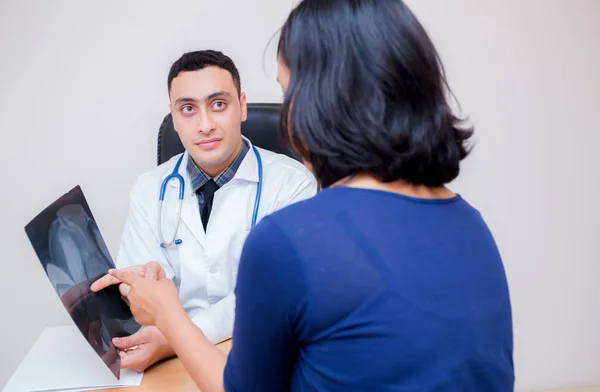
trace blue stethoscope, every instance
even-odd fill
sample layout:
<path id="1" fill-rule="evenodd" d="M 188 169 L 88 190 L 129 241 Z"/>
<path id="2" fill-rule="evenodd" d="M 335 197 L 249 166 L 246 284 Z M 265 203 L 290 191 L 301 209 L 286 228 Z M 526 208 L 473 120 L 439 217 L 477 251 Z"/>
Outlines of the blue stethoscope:
<path id="1" fill-rule="evenodd" d="M 182 154 L 178 160 L 171 174 L 166 177 L 161 186 L 159 198 L 158 215 L 158 229 L 161 247 L 166 248 L 175 245 L 182 245 L 182 239 L 176 239 L 177 233 L 181 218 L 181 212 L 184 195 L 185 186 L 183 177 L 179 173 L 179 168 L 185 154 Z M 179 182 L 179 197 L 177 217 L 174 234 L 172 240 L 169 242 L 165 241 L 162 234 L 162 207 L 166 190 L 166 186 L 171 179 L 177 179 Z M 258 166 L 258 181 L 252 218 L 251 227 L 255 227 L 256 223 L 262 190 L 262 179 L 263 173 L 262 160 L 258 149 L 252 144 L 252 148 L 256 157 Z"/>

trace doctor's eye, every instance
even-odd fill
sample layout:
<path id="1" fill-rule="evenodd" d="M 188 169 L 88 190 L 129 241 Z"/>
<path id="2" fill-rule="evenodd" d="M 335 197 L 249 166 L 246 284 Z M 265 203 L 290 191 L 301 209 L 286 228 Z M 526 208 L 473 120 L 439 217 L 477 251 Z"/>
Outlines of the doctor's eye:
<path id="1" fill-rule="evenodd" d="M 194 109 L 193 106 L 189 105 L 186 105 L 182 107 L 181 110 L 184 114 L 189 114 L 193 113 Z"/>
<path id="2" fill-rule="evenodd" d="M 220 111 L 225 109 L 226 105 L 227 104 L 223 101 L 217 101 L 213 103 L 212 108 L 213 110 Z"/>

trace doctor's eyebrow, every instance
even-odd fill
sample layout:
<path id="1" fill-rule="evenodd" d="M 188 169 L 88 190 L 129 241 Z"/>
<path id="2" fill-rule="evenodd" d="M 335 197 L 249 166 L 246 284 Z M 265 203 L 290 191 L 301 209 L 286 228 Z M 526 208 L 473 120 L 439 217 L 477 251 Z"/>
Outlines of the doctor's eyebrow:
<path id="1" fill-rule="evenodd" d="M 213 93 L 205 97 L 205 100 L 210 100 L 215 98 L 224 97 L 231 97 L 231 94 L 225 91 L 220 91 Z"/>
<path id="2" fill-rule="evenodd" d="M 210 94 L 201 99 L 190 97 L 182 97 L 178 98 L 175 102 L 175 104 L 186 103 L 199 103 L 211 100 L 215 98 L 224 97 L 231 97 L 231 94 L 225 91 L 219 91 Z"/>

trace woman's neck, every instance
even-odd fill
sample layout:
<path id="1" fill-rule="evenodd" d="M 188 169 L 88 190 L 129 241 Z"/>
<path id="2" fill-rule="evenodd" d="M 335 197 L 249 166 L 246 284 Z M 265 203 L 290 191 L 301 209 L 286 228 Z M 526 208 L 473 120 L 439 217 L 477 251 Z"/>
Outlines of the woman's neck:
<path id="1" fill-rule="evenodd" d="M 457 195 L 444 186 L 438 187 L 431 187 L 423 185 L 414 185 L 402 180 L 390 182 L 384 182 L 379 180 L 372 176 L 365 174 L 359 174 L 352 177 L 343 179 L 333 184 L 332 187 L 343 187 L 368 189 L 385 191 L 415 198 L 430 199 L 447 199 L 455 197 Z"/>

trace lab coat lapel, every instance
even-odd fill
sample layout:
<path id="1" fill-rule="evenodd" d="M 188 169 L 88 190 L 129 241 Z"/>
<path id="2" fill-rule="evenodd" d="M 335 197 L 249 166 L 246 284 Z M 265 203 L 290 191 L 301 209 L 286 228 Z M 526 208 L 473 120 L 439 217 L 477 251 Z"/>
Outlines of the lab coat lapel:
<path id="1" fill-rule="evenodd" d="M 205 232 L 202 224 L 199 210 L 199 206 L 197 198 L 193 191 L 189 191 L 191 192 L 186 192 L 186 196 L 182 207 L 182 222 L 188 229 L 192 234 L 195 239 L 204 247 Z"/>
<path id="2" fill-rule="evenodd" d="M 248 152 L 242 161 L 238 169 L 235 174 L 234 178 L 248 181 L 253 182 L 258 182 L 258 164 L 256 156 L 252 148 L 252 145 L 249 139 L 243 137 L 247 142 L 251 146 Z"/>
<path id="3" fill-rule="evenodd" d="M 182 225 L 185 225 L 196 240 L 204 247 L 205 232 L 201 221 L 197 196 L 191 186 L 191 180 L 186 170 L 187 164 L 187 160 L 190 156 L 186 153 L 179 170 L 179 174 L 184 178 L 185 185 L 184 198 L 182 205 L 181 218 Z M 177 203 L 173 202 L 173 214 L 177 214 Z M 177 181 L 171 181 L 176 185 Z"/>

